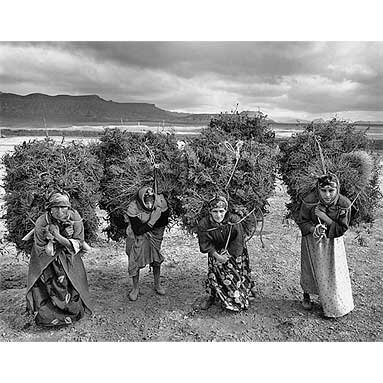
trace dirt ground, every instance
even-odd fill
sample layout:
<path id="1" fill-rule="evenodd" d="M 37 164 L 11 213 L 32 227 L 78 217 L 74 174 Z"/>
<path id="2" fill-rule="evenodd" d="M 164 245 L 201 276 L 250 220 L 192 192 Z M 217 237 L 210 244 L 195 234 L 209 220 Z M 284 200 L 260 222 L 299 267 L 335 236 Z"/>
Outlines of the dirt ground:
<path id="1" fill-rule="evenodd" d="M 162 283 L 167 291 L 166 297 L 154 293 L 152 276 L 147 268 L 141 272 L 141 289 L 138 301 L 132 302 L 127 299 L 132 282 L 127 275 L 127 261 L 123 245 L 102 240 L 84 258 L 95 312 L 74 325 L 56 330 L 38 328 L 26 313 L 24 299 L 28 262 L 24 259 L 18 259 L 12 246 L 0 243 L 2 249 L 0 273 L 0 341 L 143 341 L 321 341 L 383 341 L 383 211 L 379 211 L 379 216 L 370 234 L 363 236 L 364 247 L 360 245 L 356 231 L 350 231 L 346 234 L 345 239 L 355 304 L 355 310 L 345 317 L 333 320 L 321 318 L 321 307 L 316 303 L 312 312 L 304 311 L 301 307 L 301 291 L 299 283 L 300 257 L 300 239 L 299 230 L 293 222 L 286 222 L 283 218 L 288 197 L 283 186 L 279 186 L 270 200 L 270 213 L 266 216 L 263 238 L 266 248 L 262 248 L 259 237 L 251 239 L 248 244 L 252 270 L 258 293 L 248 310 L 238 313 L 224 312 L 218 304 L 205 311 L 199 309 L 199 304 L 204 295 L 203 283 L 206 275 L 207 257 L 198 251 L 197 239 L 174 229 L 167 233 L 163 245 L 163 252 L 166 259 L 162 268 Z"/>

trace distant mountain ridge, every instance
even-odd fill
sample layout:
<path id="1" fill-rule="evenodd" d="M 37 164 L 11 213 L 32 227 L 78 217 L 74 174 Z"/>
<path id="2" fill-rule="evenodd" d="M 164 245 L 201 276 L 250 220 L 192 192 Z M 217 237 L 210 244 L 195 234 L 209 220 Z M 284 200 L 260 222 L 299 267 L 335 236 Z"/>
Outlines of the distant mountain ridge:
<path id="1" fill-rule="evenodd" d="M 59 95 L 51 96 L 39 93 L 33 93 L 24 96 L 0 91 L 0 127 L 23 128 L 45 128 L 45 125 L 49 127 L 65 128 L 74 125 L 112 125 L 142 123 L 194 126 L 206 126 L 213 117 L 217 118 L 218 114 L 200 114 L 173 112 L 162 109 L 151 103 L 141 103 L 131 102 L 123 103 L 105 100 L 97 95 Z M 265 120 L 273 126 L 285 125 L 296 126 L 310 124 L 311 121 L 299 119 L 286 122 L 275 121 L 269 117 Z M 377 129 L 381 129 L 383 121 L 355 121 L 355 125 L 368 126 Z M 240 113 L 253 117 L 261 112 L 247 110 Z M 318 123 L 325 122 L 321 117 L 311 122 Z"/>
<path id="2" fill-rule="evenodd" d="M 5 124 L 10 126 L 27 124 L 34 122 L 41 125 L 55 123 L 60 125 L 81 123 L 90 125 L 100 123 L 143 122 L 157 122 L 187 124 L 204 124 L 208 123 L 213 115 L 205 114 L 193 114 L 172 112 L 161 109 L 150 103 L 120 103 L 112 101 L 107 101 L 96 95 L 82 95 L 78 96 L 64 95 L 51 96 L 39 93 L 35 93 L 24 96 L 10 93 L 6 93 L 0 92 L 0 124 Z"/>

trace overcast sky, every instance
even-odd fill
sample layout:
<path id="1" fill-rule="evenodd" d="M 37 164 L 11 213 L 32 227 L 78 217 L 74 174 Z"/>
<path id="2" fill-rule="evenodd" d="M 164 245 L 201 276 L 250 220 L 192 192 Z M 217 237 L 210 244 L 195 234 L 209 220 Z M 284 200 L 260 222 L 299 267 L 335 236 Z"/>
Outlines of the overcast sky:
<path id="1" fill-rule="evenodd" d="M 233 110 L 238 102 L 238 110 L 260 110 L 276 121 L 289 121 L 299 119 L 329 118 L 333 116 L 354 120 L 383 120 L 383 42 L 142 42 L 9 42 L 0 42 L 0 91 L 24 95 L 37 92 L 51 95 L 62 94 L 78 95 L 87 94 L 96 94 L 105 99 L 120 102 L 148 102 L 166 110 L 196 113 L 213 113 Z"/>

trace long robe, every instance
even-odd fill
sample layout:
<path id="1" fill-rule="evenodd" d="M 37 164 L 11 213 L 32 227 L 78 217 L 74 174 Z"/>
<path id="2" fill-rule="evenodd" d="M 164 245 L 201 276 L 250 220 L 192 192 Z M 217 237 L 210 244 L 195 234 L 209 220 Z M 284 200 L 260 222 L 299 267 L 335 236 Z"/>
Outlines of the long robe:
<path id="1" fill-rule="evenodd" d="M 132 277 L 137 275 L 140 269 L 147 265 L 158 266 L 165 260 L 161 252 L 161 247 L 164 235 L 165 228 L 168 223 L 169 217 L 169 210 L 162 212 L 160 217 L 155 224 L 151 227 L 148 223 L 150 219 L 152 211 L 144 208 L 138 199 L 132 201 L 129 205 L 125 216 L 125 220 L 127 224 L 126 235 L 126 253 L 128 256 L 128 274 Z"/>
<path id="2" fill-rule="evenodd" d="M 251 279 L 251 272 L 243 227 L 241 223 L 236 223 L 240 218 L 234 215 L 227 214 L 224 220 L 221 224 L 214 222 L 210 216 L 203 218 L 199 223 L 198 228 L 198 236 L 200 251 L 208 254 L 208 276 L 206 282 L 206 291 L 211 295 L 219 299 L 224 308 L 233 311 L 240 311 L 249 307 L 249 297 L 254 283 Z M 225 249 L 228 238 L 227 250 L 230 255 L 229 260 L 224 264 L 219 264 L 213 254 L 215 251 L 220 253 Z"/>
<path id="3" fill-rule="evenodd" d="M 309 194 L 302 202 L 298 224 L 302 233 L 301 248 L 301 277 L 300 281 L 303 291 L 307 293 L 319 295 L 320 301 L 322 305 L 325 317 L 341 317 L 352 311 L 354 307 L 351 284 L 348 267 L 344 243 L 343 234 L 347 231 L 350 217 L 350 202 L 346 197 L 339 195 L 335 202 L 329 206 L 323 205 L 320 200 L 317 191 Z M 311 231 L 313 227 L 320 223 L 314 212 L 316 205 L 322 205 L 326 213 L 334 222 L 326 228 L 326 236 L 321 239 L 316 238 L 312 235 Z"/>
<path id="4" fill-rule="evenodd" d="M 54 243 L 54 256 L 47 254 L 46 247 L 48 243 L 46 235 L 49 224 L 53 223 L 58 225 L 61 235 L 66 236 L 64 232 L 65 224 L 54 220 L 49 213 L 40 216 L 36 222 L 34 233 L 34 239 L 29 266 L 26 297 L 28 310 L 34 313 L 36 323 L 45 326 L 51 326 L 66 325 L 82 318 L 85 312 L 91 313 L 91 306 L 87 278 L 83 262 L 81 258 L 82 251 L 80 250 L 84 240 L 84 227 L 80 216 L 77 211 L 70 209 L 68 219 L 73 226 L 74 233 L 69 239 L 72 248 L 67 248 L 58 243 Z"/>

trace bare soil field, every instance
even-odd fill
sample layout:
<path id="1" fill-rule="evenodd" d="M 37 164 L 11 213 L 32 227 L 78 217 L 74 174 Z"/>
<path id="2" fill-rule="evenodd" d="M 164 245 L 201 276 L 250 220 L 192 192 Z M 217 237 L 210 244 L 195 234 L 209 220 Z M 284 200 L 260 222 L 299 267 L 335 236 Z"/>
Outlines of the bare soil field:
<path id="1" fill-rule="evenodd" d="M 218 304 L 205 311 L 200 310 L 199 304 L 205 293 L 203 285 L 207 269 L 207 257 L 199 252 L 196 238 L 186 235 L 175 229 L 170 230 L 166 235 L 163 245 L 163 252 L 166 259 L 162 268 L 162 282 L 168 293 L 164 296 L 158 296 L 153 289 L 153 279 L 147 268 L 141 272 L 141 292 L 138 300 L 134 303 L 127 299 L 132 284 L 127 274 L 127 262 L 123 244 L 109 243 L 103 239 L 84 257 L 94 309 L 94 314 L 71 326 L 55 330 L 38 328 L 25 312 L 25 291 L 28 260 L 18 259 L 12 245 L 1 243 L 0 292 L 0 340 L 4 342 L 45 341 L 130 341 L 134 342 L 167 341 L 232 341 L 246 342 L 253 341 L 345 341 L 349 342 L 368 341 L 383 341 L 383 209 L 369 234 L 363 234 L 361 247 L 357 231 L 351 230 L 345 235 L 345 241 L 355 302 L 355 310 L 341 319 L 322 319 L 320 304 L 316 303 L 312 312 L 304 311 L 301 306 L 300 271 L 300 233 L 295 223 L 284 220 L 285 205 L 289 197 L 281 184 L 270 199 L 270 213 L 266 216 L 263 237 L 264 249 L 258 236 L 248 242 L 252 270 L 258 293 L 248 310 L 238 313 L 224 312 Z"/>

